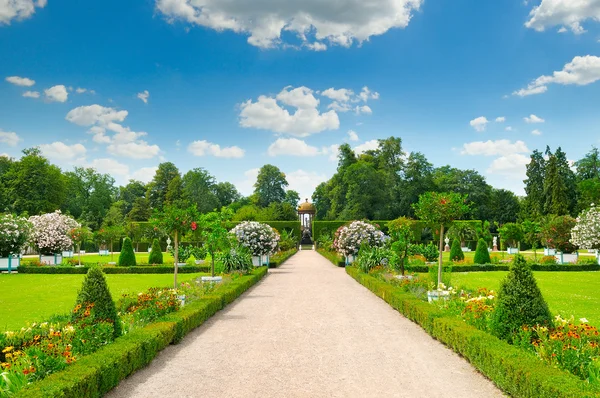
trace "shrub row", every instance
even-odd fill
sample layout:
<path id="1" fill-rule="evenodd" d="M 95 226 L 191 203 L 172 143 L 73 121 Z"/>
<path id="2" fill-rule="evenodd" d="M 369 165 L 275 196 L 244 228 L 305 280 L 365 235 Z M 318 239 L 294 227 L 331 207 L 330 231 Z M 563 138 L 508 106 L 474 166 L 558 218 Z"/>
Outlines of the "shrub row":
<path id="1" fill-rule="evenodd" d="M 456 318 L 448 317 L 436 307 L 418 299 L 411 294 L 369 275 L 359 272 L 355 267 L 346 267 L 347 273 L 409 319 L 418 324 L 429 334 L 467 359 L 476 368 L 510 396 L 535 398 L 540 397 L 550 398 L 555 397 L 600 397 L 600 391 L 594 389 L 587 383 L 570 374 L 547 365 L 534 356 L 495 337 L 477 329 Z"/>
<path id="2" fill-rule="evenodd" d="M 319 253 L 326 258 L 336 266 L 340 267 L 344 267 L 345 265 L 345 259 L 341 256 L 335 252 L 330 251 L 325 249 L 317 249 L 318 254 Z"/>
<path id="3" fill-rule="evenodd" d="M 17 269 L 19 273 L 28 274 L 86 274 L 90 267 L 86 266 L 79 267 L 71 266 L 21 266 Z M 169 274 L 174 272 L 174 266 L 147 266 L 119 267 L 111 266 L 109 267 L 102 267 L 103 272 L 106 274 Z M 203 273 L 210 272 L 210 265 L 204 265 L 202 266 L 180 266 L 178 269 L 178 273 Z"/>
<path id="4" fill-rule="evenodd" d="M 294 248 L 286 251 L 280 252 L 274 255 L 270 258 L 269 267 L 270 268 L 276 268 L 278 267 L 288 259 L 292 256 L 297 253 L 298 250 Z"/>
<path id="5" fill-rule="evenodd" d="M 84 357 L 63 371 L 54 374 L 21 390 L 17 396 L 30 398 L 53 397 L 75 398 L 86 397 L 101 397 L 116 386 L 124 379 L 133 373 L 149 364 L 160 351 L 170 344 L 175 344 L 181 341 L 186 334 L 200 325 L 217 312 L 233 301 L 262 278 L 268 272 L 266 267 L 257 268 L 251 275 L 244 276 L 218 288 L 209 296 L 187 305 L 177 312 L 169 314 L 157 322 L 119 338 L 113 343 L 88 356 Z"/>

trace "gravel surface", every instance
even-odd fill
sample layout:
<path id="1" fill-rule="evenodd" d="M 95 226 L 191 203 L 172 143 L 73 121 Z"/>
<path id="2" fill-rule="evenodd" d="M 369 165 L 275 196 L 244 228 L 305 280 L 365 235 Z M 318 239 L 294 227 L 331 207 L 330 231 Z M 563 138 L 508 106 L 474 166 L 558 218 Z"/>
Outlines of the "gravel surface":
<path id="1" fill-rule="evenodd" d="M 168 347 L 147 367 L 122 382 L 107 397 L 411 397 L 503 397 L 502 393 L 463 359 L 433 339 L 421 329 L 345 274 L 344 269 L 335 267 L 315 251 L 301 251 L 277 269 L 270 270 L 266 278 L 232 304 L 187 336 L 181 344 Z"/>

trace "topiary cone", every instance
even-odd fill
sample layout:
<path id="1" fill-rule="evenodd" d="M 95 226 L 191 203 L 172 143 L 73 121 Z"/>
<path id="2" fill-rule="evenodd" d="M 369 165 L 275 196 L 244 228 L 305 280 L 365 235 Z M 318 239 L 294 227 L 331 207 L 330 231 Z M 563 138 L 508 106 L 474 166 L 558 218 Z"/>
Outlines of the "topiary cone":
<path id="1" fill-rule="evenodd" d="M 460 241 L 457 239 L 455 239 L 452 244 L 450 254 L 450 260 L 453 261 L 460 261 L 464 260 L 464 254 L 462 250 Z"/>
<path id="2" fill-rule="evenodd" d="M 489 253 L 487 244 L 484 239 L 479 239 L 477 246 L 477 247 L 474 258 L 474 263 L 477 264 L 490 264 L 491 262 L 491 258 Z"/>
<path id="3" fill-rule="evenodd" d="M 133 250 L 132 242 L 130 238 L 124 238 L 123 245 L 119 256 L 118 265 L 121 266 L 136 266 L 136 261 L 135 254 Z"/>
<path id="4" fill-rule="evenodd" d="M 149 255 L 149 264 L 154 265 L 162 265 L 163 263 L 163 255 L 158 239 L 154 239 L 152 245 L 151 251 Z"/>

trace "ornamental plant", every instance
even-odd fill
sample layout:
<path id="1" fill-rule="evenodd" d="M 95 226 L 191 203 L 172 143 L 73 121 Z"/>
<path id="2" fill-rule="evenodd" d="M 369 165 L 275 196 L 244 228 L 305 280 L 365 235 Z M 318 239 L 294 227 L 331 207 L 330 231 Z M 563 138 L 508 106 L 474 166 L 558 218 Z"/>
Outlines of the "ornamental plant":
<path id="1" fill-rule="evenodd" d="M 267 224 L 261 223 L 254 221 L 246 221 L 239 224 L 230 231 L 235 237 L 239 243 L 249 249 L 253 256 L 270 255 L 276 251 L 280 237 L 278 233 L 271 227 Z"/>
<path id="2" fill-rule="evenodd" d="M 372 247 L 381 247 L 390 239 L 383 232 L 377 229 L 374 225 L 361 221 L 354 221 L 349 224 L 341 227 L 337 230 L 335 234 L 333 246 L 336 251 L 344 256 L 356 255 L 359 251 L 360 247 L 365 244 Z"/>
<path id="3" fill-rule="evenodd" d="M 490 255 L 488 250 L 488 246 L 485 240 L 483 239 L 479 239 L 476 250 L 474 258 L 474 264 L 490 264 L 491 260 Z"/>
<path id="4" fill-rule="evenodd" d="M 72 229 L 69 233 L 69 235 L 76 246 L 76 250 L 78 254 L 78 265 L 81 266 L 81 248 L 86 240 L 91 236 L 91 230 L 87 227 L 81 227 Z"/>
<path id="5" fill-rule="evenodd" d="M 413 238 L 413 231 L 411 227 L 413 223 L 413 221 L 405 217 L 401 217 L 388 223 L 388 228 L 392 242 L 392 249 L 397 259 L 401 274 L 404 275 L 405 271 L 405 263 L 406 259 L 409 255 L 411 245 L 411 241 Z"/>
<path id="6" fill-rule="evenodd" d="M 583 249 L 600 249 L 600 212 L 593 203 L 590 208 L 582 212 L 576 220 L 576 224 L 571 231 L 571 243 Z"/>
<path id="7" fill-rule="evenodd" d="M 224 226 L 224 223 L 230 220 L 233 214 L 231 210 L 224 206 L 220 212 L 212 212 L 202 215 L 201 222 L 201 234 L 206 250 L 211 257 L 211 275 L 215 277 L 215 260 L 216 254 L 220 251 L 228 250 L 230 247 L 229 241 L 230 237 L 229 233 Z"/>
<path id="8" fill-rule="evenodd" d="M 524 236 L 523 230 L 520 224 L 516 223 L 505 223 L 499 230 L 499 234 L 502 240 L 503 240 L 509 244 L 509 247 L 515 248 L 518 247 L 518 243 L 523 240 Z"/>
<path id="9" fill-rule="evenodd" d="M 553 248 L 564 253 L 572 253 L 576 248 L 571 239 L 571 230 L 577 225 L 577 221 L 573 218 L 569 216 L 555 216 L 557 217 L 552 217 L 543 224 L 541 232 L 541 236 L 542 244 L 549 248 Z"/>
<path id="10" fill-rule="evenodd" d="M 134 253 L 131 239 L 128 237 L 124 239 L 123 243 L 119 257 L 118 264 L 120 266 L 136 266 L 136 258 Z"/>
<path id="11" fill-rule="evenodd" d="M 42 255 L 48 255 L 61 252 L 69 249 L 73 247 L 73 241 L 69 233 L 75 228 L 79 228 L 80 224 L 70 217 L 62 214 L 60 210 L 54 212 L 28 218 L 33 227 L 31 237 L 32 242 Z"/>
<path id="12" fill-rule="evenodd" d="M 450 256 L 450 260 L 454 262 L 463 261 L 465 257 L 461 247 L 461 243 L 458 239 L 454 239 L 452 245 L 451 244 Z"/>
<path id="13" fill-rule="evenodd" d="M 0 215 L 0 257 L 7 257 L 12 254 L 20 254 L 27 242 L 31 234 L 32 226 L 30 222 L 26 218 L 17 216 L 10 214 Z"/>
<path id="14" fill-rule="evenodd" d="M 152 244 L 151 251 L 149 255 L 149 264 L 154 265 L 162 265 L 163 263 L 163 254 L 158 239 L 154 239 Z"/>

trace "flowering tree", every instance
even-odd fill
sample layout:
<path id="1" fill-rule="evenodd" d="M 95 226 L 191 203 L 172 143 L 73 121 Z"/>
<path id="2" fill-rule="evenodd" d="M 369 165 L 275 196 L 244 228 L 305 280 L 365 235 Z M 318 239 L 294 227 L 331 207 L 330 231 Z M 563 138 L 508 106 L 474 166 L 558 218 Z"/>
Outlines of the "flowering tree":
<path id="1" fill-rule="evenodd" d="M 348 256 L 357 254 L 361 245 L 366 244 L 373 247 L 379 247 L 384 245 L 389 238 L 382 232 L 373 225 L 362 221 L 354 221 L 349 224 L 341 227 L 336 231 L 333 246 L 335 250 L 345 256 Z"/>
<path id="2" fill-rule="evenodd" d="M 202 215 L 201 222 L 201 234 L 207 251 L 211 257 L 211 274 L 213 278 L 215 275 L 215 256 L 218 251 L 228 248 L 230 234 L 224 226 L 224 222 L 231 220 L 232 215 L 232 211 L 224 206 L 220 212 L 212 212 Z"/>
<path id="3" fill-rule="evenodd" d="M 571 243 L 583 249 L 600 249 L 600 212 L 593 203 L 590 208 L 582 212 L 576 220 L 576 224 L 571 231 Z"/>
<path id="4" fill-rule="evenodd" d="M 199 217 L 196 206 L 191 206 L 185 209 L 172 205 L 166 205 L 162 211 L 155 210 L 151 221 L 154 226 L 160 230 L 164 231 L 173 237 L 174 249 L 174 287 L 177 288 L 177 280 L 179 257 L 179 238 L 191 231 L 195 231 L 198 226 L 197 221 Z"/>
<path id="5" fill-rule="evenodd" d="M 420 195 L 418 203 L 412 205 L 416 215 L 422 220 L 431 224 L 440 226 L 438 281 L 442 281 L 443 257 L 444 241 L 443 243 L 444 233 L 444 225 L 450 223 L 454 220 L 459 219 L 469 211 L 469 207 L 466 195 L 462 195 L 457 193 L 441 193 L 430 192 Z"/>
<path id="6" fill-rule="evenodd" d="M 11 214 L 7 214 L 3 215 L 0 215 L 0 257 L 8 257 L 12 254 L 19 254 L 28 241 L 32 228 L 31 224 L 26 218 L 15 216 Z"/>
<path id="7" fill-rule="evenodd" d="M 388 227 L 391 238 L 393 242 L 391 247 L 398 258 L 401 274 L 404 275 L 405 271 L 404 265 L 409 253 L 410 246 L 414 235 L 413 231 L 411 227 L 414 223 L 413 221 L 405 217 L 401 217 L 388 223 Z"/>
<path id="8" fill-rule="evenodd" d="M 254 256 L 267 255 L 274 253 L 277 247 L 280 237 L 278 233 L 273 228 L 266 224 L 253 221 L 246 221 L 239 224 L 229 232 L 234 234 L 239 243 L 249 249 Z"/>
<path id="9" fill-rule="evenodd" d="M 575 219 L 569 216 L 555 216 L 546 221 L 542 226 L 541 237 L 542 244 L 549 248 L 553 248 L 564 253 L 571 253 L 576 250 L 572 241 L 571 243 L 571 232 L 578 222 Z"/>
<path id="10" fill-rule="evenodd" d="M 73 246 L 73 241 L 69 235 L 70 231 L 75 228 L 79 228 L 80 224 L 70 217 L 62 214 L 59 209 L 53 213 L 49 213 L 38 216 L 33 216 L 29 218 L 33 228 L 31 236 L 31 240 L 41 254 L 46 255 L 57 253 L 67 250 Z"/>

